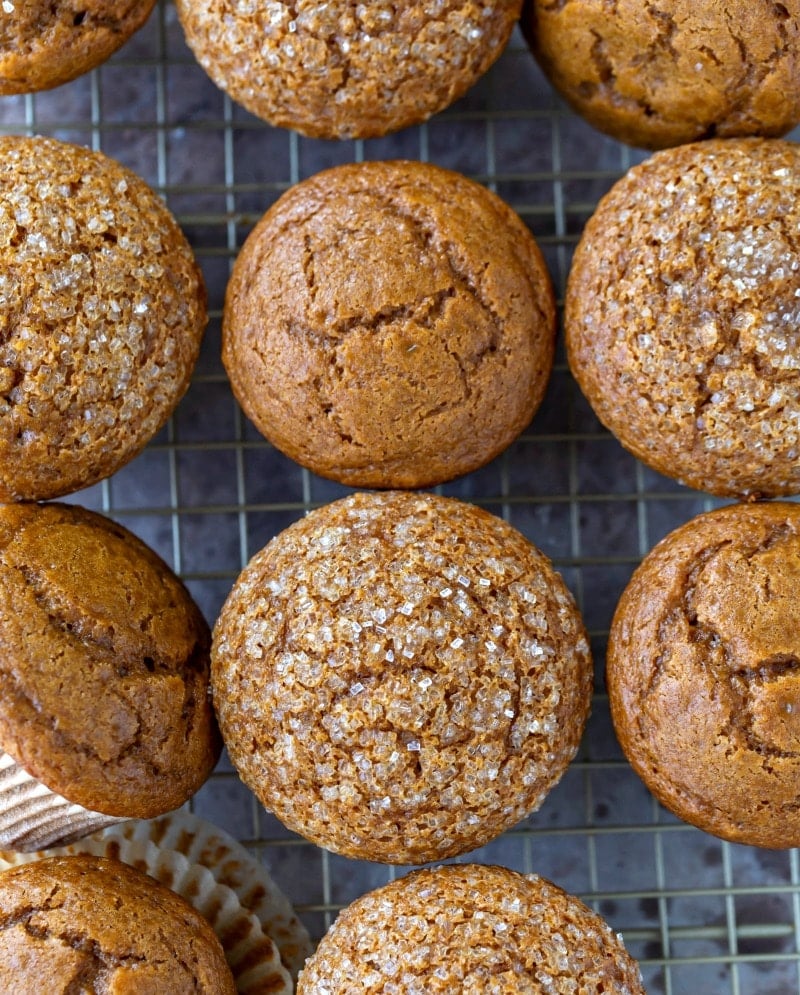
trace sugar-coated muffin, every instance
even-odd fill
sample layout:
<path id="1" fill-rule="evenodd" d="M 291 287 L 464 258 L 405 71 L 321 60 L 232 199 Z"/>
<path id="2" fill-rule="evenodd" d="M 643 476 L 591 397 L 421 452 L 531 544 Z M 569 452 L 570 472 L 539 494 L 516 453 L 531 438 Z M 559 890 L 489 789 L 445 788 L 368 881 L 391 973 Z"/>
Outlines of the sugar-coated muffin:
<path id="1" fill-rule="evenodd" d="M 459 174 L 420 162 L 393 161 L 351 164 L 327 170 L 293 187 L 268 211 L 247 240 L 235 265 L 226 296 L 223 330 L 223 358 L 237 398 L 258 429 L 283 452 L 315 472 L 354 487 L 426 487 L 478 468 L 496 456 L 525 428 L 542 400 L 552 365 L 555 330 L 554 298 L 549 276 L 535 240 L 517 215 L 490 191 Z"/>
<path id="2" fill-rule="evenodd" d="M 52 88 L 74 79 L 101 64 L 126 42 L 146 21 L 156 0 L 12 0 L 5 1 L 0 19 L 0 95 L 28 93 Z"/>
<path id="3" fill-rule="evenodd" d="M 178 807 L 204 783 L 219 755 L 220 741 L 209 698 L 209 628 L 187 591 L 163 561 L 129 531 L 105 518 L 75 506 L 22 504 L 0 506 L 0 767 L 0 846 L 34 850 L 92 830 L 94 813 L 120 818 L 148 818 Z"/>
<path id="4" fill-rule="evenodd" d="M 108 476 L 136 455 L 163 425 L 188 386 L 206 322 L 205 289 L 189 245 L 161 199 L 140 178 L 100 153 L 41 137 L 0 136 L 0 408 L 0 500 L 41 499 L 64 495 Z"/>
<path id="5" fill-rule="evenodd" d="M 80 992 L 111 995 L 235 995 L 236 989 L 220 943 L 208 923 L 182 898 L 143 873 L 117 861 L 84 855 L 50 858 L 0 872 L 0 990 L 17 995 L 69 995 Z"/>
<path id="6" fill-rule="evenodd" d="M 215 627 L 212 651 L 212 694 L 229 756 L 247 785 L 289 828 L 340 854 L 387 862 L 420 863 L 462 853 L 487 842 L 537 808 L 575 754 L 589 709 L 592 675 L 588 642 L 574 601 L 546 558 L 506 522 L 463 502 L 430 495 L 390 492 L 356 494 L 314 511 L 272 540 L 241 573 Z"/>
<path id="7" fill-rule="evenodd" d="M 800 846 L 797 786 L 800 775 L 800 631 L 798 624 L 797 593 L 800 582 L 800 505 L 778 501 L 771 504 L 732 505 L 697 517 L 669 534 L 644 560 L 622 596 L 613 621 L 608 652 L 607 680 L 614 726 L 628 759 L 656 797 L 682 819 L 727 840 L 773 848 Z"/>
<path id="8" fill-rule="evenodd" d="M 690 486 L 720 495 L 747 497 L 788 495 L 800 492 L 800 238 L 800 147 L 777 139 L 730 139 L 704 142 L 661 152 L 629 171 L 603 199 L 587 225 L 577 249 L 568 282 L 565 322 L 570 367 L 597 415 L 627 449 L 655 469 Z"/>
<path id="9" fill-rule="evenodd" d="M 229 0 L 178 0 L 177 7 L 189 47 L 213 81 L 246 109 L 270 123 L 290 128 L 309 136 L 328 139 L 376 137 L 422 121 L 454 102 L 485 73 L 503 50 L 519 15 L 522 0 L 405 0 L 401 3 L 379 0 L 356 4 L 345 0 L 250 3 L 244 4 Z"/>
<path id="10" fill-rule="evenodd" d="M 523 875 L 502 867 L 467 864 L 420 870 L 367 894 L 342 911 L 299 976 L 298 995 L 336 995 L 393 993 L 403 995 L 536 995 L 572 992 L 584 995 L 645 995 L 639 968 L 605 921 L 577 899 L 537 875 Z"/>
<path id="11" fill-rule="evenodd" d="M 623 0 L 610 6 L 605 0 L 526 0 L 522 16 L 523 31 L 546 75 L 572 107 L 598 129 L 629 144 L 651 148 L 664 148 L 711 137 L 780 136 L 800 122 L 800 1 L 730 0 L 661 0 L 658 5 Z"/>

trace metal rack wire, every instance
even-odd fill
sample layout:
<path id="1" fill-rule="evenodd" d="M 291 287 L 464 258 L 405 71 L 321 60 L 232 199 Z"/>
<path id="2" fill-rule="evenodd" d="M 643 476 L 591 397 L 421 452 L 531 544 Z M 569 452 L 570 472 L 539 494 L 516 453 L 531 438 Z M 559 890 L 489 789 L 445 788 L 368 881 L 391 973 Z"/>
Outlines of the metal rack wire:
<path id="1" fill-rule="evenodd" d="M 210 290 L 211 323 L 193 384 L 167 428 L 132 465 L 73 499 L 113 516 L 141 535 L 182 575 L 212 622 L 239 569 L 266 541 L 309 508 L 344 494 L 345 489 L 313 476 L 276 453 L 244 419 L 232 397 L 219 360 L 219 321 L 229 264 L 255 220 L 286 187 L 330 164 L 366 158 L 419 157 L 462 171 L 497 190 L 529 223 L 545 253 L 558 289 L 562 292 L 572 249 L 599 196 L 641 155 L 595 133 L 558 103 L 518 36 L 492 71 L 459 104 L 424 125 L 381 140 L 324 143 L 268 127 L 231 103 L 209 82 L 184 45 L 173 7 L 161 0 L 148 25 L 104 67 L 54 92 L 0 100 L 0 130 L 15 133 L 43 133 L 99 148 L 133 168 L 164 195 L 195 246 Z M 598 673 L 593 713 L 579 757 L 536 815 L 468 859 L 502 863 L 526 872 L 536 870 L 588 901 L 624 934 L 629 950 L 641 960 L 647 991 L 669 995 L 779 995 L 800 991 L 800 862 L 796 851 L 770 852 L 724 843 L 680 823 L 656 804 L 622 758 L 611 728 L 602 681 L 603 652 L 611 611 L 636 562 L 661 536 L 713 502 L 656 475 L 628 456 L 600 426 L 575 387 L 560 355 L 545 404 L 523 436 L 489 467 L 439 489 L 502 514 L 552 557 L 580 602 L 592 637 Z M 320 936 L 342 905 L 404 870 L 346 861 L 294 837 L 259 806 L 224 761 L 192 805 L 259 852 L 314 934 Z"/>

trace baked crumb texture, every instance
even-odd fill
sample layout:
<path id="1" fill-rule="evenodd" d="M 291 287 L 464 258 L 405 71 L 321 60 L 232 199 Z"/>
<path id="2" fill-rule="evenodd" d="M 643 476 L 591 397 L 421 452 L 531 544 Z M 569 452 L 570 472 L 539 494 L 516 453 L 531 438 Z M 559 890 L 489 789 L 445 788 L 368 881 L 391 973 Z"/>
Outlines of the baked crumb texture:
<path id="1" fill-rule="evenodd" d="M 487 189 L 458 174 L 423 163 L 396 161 L 352 164 L 325 171 L 290 189 L 267 213 L 248 238 L 236 262 L 226 297 L 223 333 L 223 359 L 238 400 L 255 425 L 283 452 L 321 475 L 359 487 L 425 487 L 481 467 L 504 449 L 527 426 L 543 397 L 552 366 L 555 331 L 554 295 L 546 266 L 531 233 L 515 213 Z"/>
<path id="2" fill-rule="evenodd" d="M 299 0 L 295 2 L 232 0 L 178 0 L 177 7 L 189 47 L 214 82 L 245 108 L 266 121 L 318 138 L 363 138 L 379 136 L 422 121 L 454 102 L 485 73 L 503 50 L 519 15 L 523 0 L 431 0 L 399 3 L 383 0 L 356 3 L 352 0 Z"/>
<path id="3" fill-rule="evenodd" d="M 206 322 L 205 291 L 192 251 L 162 200 L 137 176 L 100 153 L 41 137 L 0 136 L 0 474 L 0 500 L 45 499 L 67 494 L 110 475 L 135 456 L 163 425 L 188 386 Z"/>
<path id="4" fill-rule="evenodd" d="M 522 16 L 523 32 L 549 80 L 574 109 L 598 129 L 629 144 L 660 149 L 712 137 L 762 136 L 779 137 L 800 122 L 800 2 L 796 0 L 656 0 L 652 3 L 617 0 L 526 0 Z"/>
<path id="5" fill-rule="evenodd" d="M 33 776 L 72 802 L 107 815 L 148 818 L 176 808 L 201 786 L 214 766 L 220 747 L 208 693 L 209 634 L 207 625 L 181 582 L 151 550 L 121 526 L 76 506 L 19 504 L 0 506 L 0 746 Z"/>
<path id="6" fill-rule="evenodd" d="M 96 67 L 107 59 L 145 23 L 156 0 L 1 0 L 0 5 L 0 95 L 29 93 L 52 88 L 72 80 Z"/>
<path id="7" fill-rule="evenodd" d="M 233 995 L 237 992 L 219 941 L 205 919 L 183 899 L 143 873 L 114 860 L 82 855 L 48 858 L 7 870 L 0 874 L 0 987 L 4 992 L 70 995 L 80 992 L 107 995 Z"/>
<path id="8" fill-rule="evenodd" d="M 800 581 L 800 505 L 779 502 L 770 504 L 734 505 L 697 517 L 668 535 L 645 559 L 623 595 L 614 618 L 609 645 L 607 680 L 615 729 L 629 760 L 657 798 L 685 821 L 731 841 L 776 848 L 800 846 L 797 787 L 800 776 L 800 634 L 797 623 L 797 592 Z"/>
<path id="9" fill-rule="evenodd" d="M 399 863 L 420 863 L 477 848 L 536 809 L 575 754 L 589 708 L 592 678 L 588 643 L 574 601 L 544 556 L 505 522 L 467 504 L 435 496 L 390 492 L 354 495 L 309 514 L 273 540 L 240 575 L 215 628 L 212 667 L 213 696 L 227 748 L 244 781 L 286 825 L 327 848 L 349 856 Z"/>
<path id="10" fill-rule="evenodd" d="M 577 900 L 538 875 L 523 875 L 498 866 L 452 865 L 418 871 L 363 896 L 341 913 L 300 975 L 297 995 L 453 995 L 614 995 L 645 995 L 638 966 L 603 919 Z"/>
<path id="11" fill-rule="evenodd" d="M 577 248 L 568 284 L 565 324 L 570 368 L 600 419 L 631 452 L 653 468 L 692 487 L 720 495 L 747 497 L 792 495 L 800 491 L 800 211 L 800 148 L 778 139 L 733 139 L 709 141 L 661 152 L 628 172 L 599 204 Z"/>

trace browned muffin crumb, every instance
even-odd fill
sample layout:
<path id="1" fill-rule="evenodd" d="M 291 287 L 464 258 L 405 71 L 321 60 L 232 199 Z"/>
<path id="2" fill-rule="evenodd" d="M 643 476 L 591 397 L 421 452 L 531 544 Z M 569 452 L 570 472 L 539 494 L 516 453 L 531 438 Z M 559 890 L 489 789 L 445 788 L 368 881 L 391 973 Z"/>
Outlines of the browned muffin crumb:
<path id="1" fill-rule="evenodd" d="M 180 581 L 152 551 L 122 526 L 75 506 L 21 504 L 0 506 L 0 746 L 37 779 L 72 802 L 109 815 L 147 818 L 180 806 L 206 780 L 219 754 L 218 737 L 208 695 L 209 635 L 207 624 Z"/>
<path id="2" fill-rule="evenodd" d="M 324 138 L 362 138 L 378 136 L 422 121 L 455 101 L 487 70 L 503 50 L 519 15 L 522 0 L 431 0 L 398 4 L 385 0 L 356 3 L 351 0 L 239 3 L 234 0 L 178 0 L 177 8 L 190 48 L 214 82 L 251 112 L 275 125 L 292 128 L 310 136 Z"/>
<path id="3" fill-rule="evenodd" d="M 355 487 L 425 487 L 478 468 L 498 454 L 526 427 L 542 399 L 552 365 L 555 325 L 554 296 L 545 264 L 530 232 L 514 212 L 488 190 L 460 175 L 428 164 L 398 161 L 351 164 L 326 171 L 292 188 L 270 209 L 248 239 L 236 263 L 226 296 L 222 355 L 235 392 L 247 415 L 278 448 L 313 471 Z"/>
<path id="4" fill-rule="evenodd" d="M 136 31 L 146 22 L 156 0 L 5 0 L 0 11 L 0 95 L 27 93 L 48 89 L 70 81 L 96 67 L 107 59 Z"/>
<path id="5" fill-rule="evenodd" d="M 800 353 L 798 346 L 800 315 L 800 148 L 781 140 L 733 139 L 705 142 L 662 152 L 630 170 L 601 202 L 585 230 L 574 259 L 568 285 L 565 323 L 570 367 L 599 418 L 629 450 L 652 467 L 691 486 L 717 494 L 754 497 L 793 494 L 800 490 Z"/>
<path id="6" fill-rule="evenodd" d="M 536 808 L 575 754 L 589 708 L 592 666 L 583 626 L 569 593 L 544 556 L 508 524 L 471 505 L 433 495 L 359 493 L 311 513 L 274 539 L 240 575 L 215 627 L 212 667 L 214 701 L 229 754 L 245 782 L 286 825 L 322 845 L 346 855 L 404 864 L 433 860 L 481 846 Z"/>
<path id="7" fill-rule="evenodd" d="M 645 995 L 639 968 L 604 920 L 578 900 L 537 875 L 525 876 L 501 867 L 474 865 L 453 865 L 418 871 L 365 895 L 342 912 L 300 974 L 297 995 L 437 995 L 561 995 L 566 992 L 591 995 Z"/>
<path id="8" fill-rule="evenodd" d="M 613 718 L 619 739 L 631 763 L 657 798 L 683 819 L 726 839 L 767 847 L 800 846 L 797 786 L 800 775 L 800 633 L 797 622 L 797 594 L 800 583 L 800 506 L 788 503 L 733 505 L 698 517 L 675 530 L 652 551 L 634 575 L 619 604 L 612 627 L 608 658 L 608 684 Z"/>
<path id="9" fill-rule="evenodd" d="M 233 995 L 236 990 L 219 942 L 209 924 L 183 899 L 144 874 L 117 861 L 83 855 L 44 859 L 0 873 L 0 990 L 17 995 L 69 995 L 86 992 L 101 995 Z"/>
<path id="10" fill-rule="evenodd" d="M 800 122 L 800 1 L 730 0 L 661 0 L 657 3 L 609 3 L 603 0 L 526 0 L 522 18 L 523 31 L 545 72 L 562 95 L 595 127 L 627 143 L 659 149 L 713 136 L 780 136 Z"/>
<path id="11" fill-rule="evenodd" d="M 0 500 L 39 499 L 64 495 L 110 475 L 137 454 L 164 423 L 187 388 L 206 322 L 205 289 L 190 247 L 163 203 L 136 175 L 99 153 L 49 139 L 0 136 L 0 485 Z"/>

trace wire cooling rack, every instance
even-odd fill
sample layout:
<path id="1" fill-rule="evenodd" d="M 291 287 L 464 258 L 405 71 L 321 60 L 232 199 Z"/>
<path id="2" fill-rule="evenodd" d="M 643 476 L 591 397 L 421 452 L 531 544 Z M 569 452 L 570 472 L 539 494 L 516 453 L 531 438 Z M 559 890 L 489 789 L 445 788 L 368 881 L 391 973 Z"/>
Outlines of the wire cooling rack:
<path id="1" fill-rule="evenodd" d="M 559 104 L 517 34 L 497 66 L 458 104 L 424 125 L 380 140 L 325 143 L 270 128 L 231 103 L 209 82 L 184 45 L 174 8 L 161 0 L 147 26 L 103 68 L 53 92 L 0 99 L 0 130 L 13 133 L 42 133 L 101 149 L 131 167 L 163 194 L 194 245 L 209 286 L 211 321 L 195 378 L 171 422 L 141 456 L 117 475 L 73 498 L 120 521 L 143 537 L 182 575 L 211 622 L 248 557 L 306 510 L 346 493 L 345 489 L 311 475 L 273 450 L 244 419 L 230 392 L 219 358 L 221 306 L 230 263 L 254 222 L 286 187 L 329 165 L 366 158 L 420 158 L 459 170 L 492 187 L 520 213 L 539 240 L 561 294 L 574 245 L 597 200 L 630 164 L 644 157 L 594 132 Z M 800 991 L 800 865 L 796 851 L 774 852 L 728 844 L 680 823 L 655 802 L 623 759 L 612 731 L 602 679 L 604 649 L 612 608 L 638 560 L 663 535 L 713 502 L 651 472 L 625 453 L 600 426 L 571 380 L 560 351 L 546 401 L 527 431 L 492 465 L 437 490 L 477 503 L 506 518 L 553 558 L 581 605 L 592 639 L 598 672 L 593 712 L 578 758 L 536 815 L 468 858 L 540 873 L 582 897 L 621 931 L 631 952 L 641 961 L 647 992 L 669 995 L 781 995 Z M 288 832 L 259 806 L 225 761 L 191 804 L 195 811 L 231 832 L 261 856 L 317 938 L 344 904 L 405 870 L 346 860 L 323 852 Z"/>

